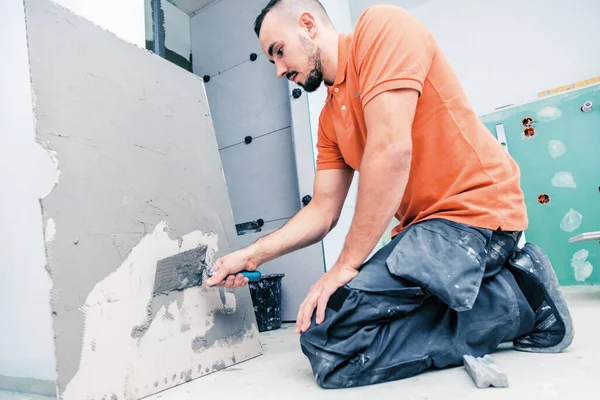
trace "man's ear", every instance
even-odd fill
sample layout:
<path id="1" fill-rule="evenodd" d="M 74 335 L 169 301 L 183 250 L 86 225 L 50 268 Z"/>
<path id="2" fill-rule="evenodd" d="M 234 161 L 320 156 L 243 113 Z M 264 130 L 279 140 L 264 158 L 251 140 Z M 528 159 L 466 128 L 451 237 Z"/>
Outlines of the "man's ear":
<path id="1" fill-rule="evenodd" d="M 313 15 L 312 15 L 308 12 L 303 12 L 300 16 L 299 20 L 299 24 L 302 29 L 306 30 L 306 31 L 311 38 L 312 40 L 316 36 L 317 30 L 317 26 L 316 21 Z"/>

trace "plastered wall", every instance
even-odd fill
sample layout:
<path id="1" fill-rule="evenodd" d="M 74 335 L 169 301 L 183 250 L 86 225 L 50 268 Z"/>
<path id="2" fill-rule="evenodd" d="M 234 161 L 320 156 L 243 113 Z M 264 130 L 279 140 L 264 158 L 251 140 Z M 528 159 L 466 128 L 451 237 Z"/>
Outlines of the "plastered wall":
<path id="1" fill-rule="evenodd" d="M 260 354 L 260 345 L 248 289 L 228 291 L 198 287 L 153 297 L 152 293 L 158 261 L 202 245 L 207 247 L 206 263 L 231 250 L 235 227 L 202 80 L 154 54 L 133 45 L 60 6 L 45 0 L 26 0 L 27 28 L 37 141 L 52 158 L 59 172 L 54 188 L 41 200 L 48 269 L 52 281 L 51 302 L 57 361 L 59 395 L 63 399 L 135 399 L 181 384 Z"/>

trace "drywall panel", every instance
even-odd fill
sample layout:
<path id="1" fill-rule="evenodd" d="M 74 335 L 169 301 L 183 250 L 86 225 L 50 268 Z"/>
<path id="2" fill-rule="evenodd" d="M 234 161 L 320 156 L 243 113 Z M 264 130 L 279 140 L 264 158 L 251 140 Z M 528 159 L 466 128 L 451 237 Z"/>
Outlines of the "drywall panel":
<path id="1" fill-rule="evenodd" d="M 50 190 L 56 178 L 56 170 L 50 157 L 35 141 L 32 101 L 23 3 L 18 1 L 0 1 L 0 24 L 3 33 L 0 37 L 0 137 L 2 141 L 0 148 L 0 181 L 2 185 L 0 201 L 0 305 L 0 389 L 23 389 L 34 386 L 34 380 L 46 380 L 44 394 L 52 393 L 56 377 L 49 295 L 50 279 L 45 269 L 46 261 L 44 250 L 43 228 L 39 198 Z"/>
<path id="2" fill-rule="evenodd" d="M 205 8 L 191 19 L 193 66 L 193 72 L 201 76 L 206 75 L 214 75 L 249 59 L 251 53 L 262 54 L 260 44 L 254 32 L 254 20 L 268 1 L 264 0 L 221 0 Z"/>
<path id="3" fill-rule="evenodd" d="M 526 239 L 544 249 L 552 263 L 561 285 L 600 284 L 600 253 L 597 241 L 570 243 L 569 238 L 587 232 L 600 231 L 600 160 L 597 153 L 600 148 L 600 106 L 600 84 L 499 111 L 481 117 L 488 129 L 496 135 L 498 124 L 503 126 L 508 151 L 521 167 L 521 181 L 529 218 L 529 225 L 526 231 Z M 590 112 L 581 112 L 582 105 L 588 101 L 594 104 Z M 533 121 L 526 136 L 523 120 L 529 117 Z"/>
<path id="4" fill-rule="evenodd" d="M 297 316 L 300 305 L 305 298 L 313 284 L 323 275 L 322 247 L 320 242 L 301 250 L 290 253 L 260 266 L 259 270 L 262 274 L 281 273 L 286 274 L 282 279 L 282 317 L 283 321 L 295 321 Z M 262 232 L 243 235 L 238 237 L 238 243 L 242 246 L 250 245 L 261 237 L 271 233 L 288 222 L 288 219 L 271 224 L 266 224 Z"/>
<path id="5" fill-rule="evenodd" d="M 211 78 L 205 85 L 220 149 L 243 142 L 246 136 L 256 136 L 270 132 L 290 126 L 290 103 L 286 81 L 276 77 L 270 63 L 262 55 L 254 62 L 248 61 L 225 72 Z"/>
<path id="6" fill-rule="evenodd" d="M 248 146 L 244 143 L 221 150 L 221 156 L 225 175 L 227 180 L 235 222 L 240 223 L 261 219 L 270 221 L 289 218 L 299 211 L 299 195 L 297 183 L 292 140 L 290 128 L 285 128 L 278 131 L 256 138 Z"/>
<path id="7" fill-rule="evenodd" d="M 231 250 L 236 236 L 233 218 L 202 80 L 154 54 L 131 45 L 60 6 L 44 0 L 26 0 L 31 76 L 34 93 L 37 138 L 58 164 L 59 177 L 53 190 L 42 200 L 48 267 L 52 279 L 51 298 L 56 348 L 59 392 L 62 399 L 138 399 L 260 354 L 260 346 L 248 288 L 229 292 L 197 287 L 157 296 L 152 295 L 157 264 L 160 260 L 200 246 L 207 246 L 206 263 Z"/>

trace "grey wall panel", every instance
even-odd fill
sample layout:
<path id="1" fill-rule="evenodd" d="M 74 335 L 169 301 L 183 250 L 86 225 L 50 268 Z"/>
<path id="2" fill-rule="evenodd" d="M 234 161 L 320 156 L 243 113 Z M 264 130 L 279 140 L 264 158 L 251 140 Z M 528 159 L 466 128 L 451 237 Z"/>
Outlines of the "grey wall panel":
<path id="1" fill-rule="evenodd" d="M 261 218 L 266 221 L 292 217 L 299 209 L 297 180 L 294 159 L 294 153 L 290 127 L 258 138 L 248 145 L 242 144 L 230 147 L 221 151 L 221 157 L 224 171 L 227 181 L 234 217 L 236 223 L 251 221 Z"/>
<path id="2" fill-rule="evenodd" d="M 262 53 L 259 42 L 254 32 L 254 22 L 256 17 L 269 0 L 222 0 L 206 8 L 191 19 L 193 64 L 193 72 L 201 76 L 206 74 L 213 75 L 249 59 L 250 53 Z"/>
<path id="3" fill-rule="evenodd" d="M 194 75 L 153 54 L 129 44 L 88 21 L 47 0 L 26 0 L 27 27 L 37 140 L 57 162 L 59 174 L 55 187 L 41 200 L 49 273 L 52 279 L 51 298 L 60 399 L 65 400 L 100 399 L 138 399 L 261 354 L 249 290 L 227 292 L 199 286 L 157 297 L 152 294 L 158 261 L 190 249 L 207 246 L 207 263 L 230 251 L 237 236 L 202 81 Z"/>
<path id="4" fill-rule="evenodd" d="M 295 252 L 290 253 L 277 259 L 271 261 L 259 267 L 259 271 L 263 274 L 278 273 L 285 273 L 282 283 L 282 319 L 285 321 L 295 321 L 297 316 L 299 306 L 309 291 L 311 287 L 324 273 L 323 250 L 321 242 Z M 265 225 L 266 229 L 259 233 L 248 234 L 238 237 L 238 244 L 242 246 L 249 245 L 261 237 L 271 233 L 276 229 L 269 226 Z"/>
<path id="5" fill-rule="evenodd" d="M 248 135 L 253 136 L 264 134 L 279 129 L 290 126 L 290 99 L 287 89 L 287 82 L 276 77 L 271 64 L 267 62 L 262 57 L 255 62 L 249 61 L 213 78 L 205 85 L 210 104 L 210 108 L 220 149 L 244 141 L 244 137 Z"/>

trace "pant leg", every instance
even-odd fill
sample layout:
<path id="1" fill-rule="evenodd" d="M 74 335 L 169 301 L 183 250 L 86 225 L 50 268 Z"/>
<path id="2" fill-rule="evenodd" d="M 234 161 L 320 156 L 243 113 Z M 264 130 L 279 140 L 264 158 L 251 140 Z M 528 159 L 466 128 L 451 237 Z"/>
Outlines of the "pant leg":
<path id="1" fill-rule="evenodd" d="M 363 265 L 357 277 L 333 295 L 327 307 L 325 321 L 320 325 L 315 325 L 314 316 L 310 329 L 301 335 L 301 347 L 311 364 L 316 380 L 323 388 L 334 388 L 360 386 L 410 377 L 432 367 L 439 368 L 462 364 L 462 356 L 467 353 L 478 357 L 491 352 L 502 342 L 513 338 L 533 326 L 533 313 L 509 272 L 502 267 L 515 242 L 506 236 L 441 220 L 432 220 L 415 225 L 404 231 Z"/>

